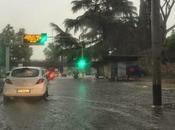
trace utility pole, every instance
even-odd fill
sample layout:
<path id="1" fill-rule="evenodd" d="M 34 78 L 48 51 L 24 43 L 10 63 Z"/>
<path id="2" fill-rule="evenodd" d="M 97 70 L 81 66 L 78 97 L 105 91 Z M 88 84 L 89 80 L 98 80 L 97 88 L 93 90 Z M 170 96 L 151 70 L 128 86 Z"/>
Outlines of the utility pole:
<path id="1" fill-rule="evenodd" d="M 81 55 L 83 59 L 84 55 L 84 51 L 83 48 L 84 50 L 83 44 L 82 42 L 81 45 Z"/>
<path id="2" fill-rule="evenodd" d="M 161 39 L 161 34 L 160 13 L 160 0 L 152 0 L 151 7 L 151 22 L 152 40 L 152 61 L 153 67 L 152 65 L 153 79 L 153 105 L 156 106 L 161 106 L 162 104 L 162 98 L 161 81 L 161 44 L 162 46 Z"/>
<path id="3" fill-rule="evenodd" d="M 5 59 L 6 63 L 6 71 L 7 73 L 10 69 L 10 48 L 7 44 L 6 48 L 6 52 L 5 50 L 6 54 L 6 61 Z"/>

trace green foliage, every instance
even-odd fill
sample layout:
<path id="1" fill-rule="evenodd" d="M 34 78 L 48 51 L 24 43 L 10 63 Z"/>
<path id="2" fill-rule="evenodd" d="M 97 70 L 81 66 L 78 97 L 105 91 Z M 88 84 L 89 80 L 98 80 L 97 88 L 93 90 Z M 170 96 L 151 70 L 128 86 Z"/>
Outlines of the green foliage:
<path id="1" fill-rule="evenodd" d="M 30 60 L 31 55 L 32 57 L 32 49 L 29 45 L 22 42 L 23 36 L 25 34 L 25 30 L 23 29 L 19 29 L 19 30 L 16 34 L 12 26 L 8 24 L 3 30 L 1 34 L 0 35 L 0 44 L 5 46 L 9 46 L 10 48 L 11 63 L 13 64 L 14 63 L 18 63 L 23 61 L 24 62 L 29 62 Z"/>
<path id="2" fill-rule="evenodd" d="M 57 59 L 58 61 L 58 56 L 60 56 L 62 52 L 61 51 L 59 47 L 60 46 L 52 43 L 49 43 L 47 47 L 47 48 L 44 49 L 44 53 L 46 57 L 46 59 L 52 62 L 56 61 Z"/>
<path id="3" fill-rule="evenodd" d="M 172 49 L 175 50 L 175 35 L 174 31 L 171 35 L 171 37 L 170 35 L 167 39 L 167 47 L 168 49 Z"/>
<path id="4" fill-rule="evenodd" d="M 175 62 L 175 33 L 173 32 L 166 40 L 166 44 L 164 45 L 164 49 L 162 53 L 163 61 L 164 62 Z"/>
<path id="5" fill-rule="evenodd" d="M 5 66 L 5 46 L 1 44 L 0 45 L 0 66 Z"/>
<path id="6" fill-rule="evenodd" d="M 71 34 L 67 32 L 62 30 L 59 26 L 53 23 L 50 24 L 51 26 L 55 31 L 57 33 L 54 39 L 56 40 L 54 42 L 58 45 L 59 45 L 62 50 L 64 50 L 74 48 L 80 47 L 78 39 L 77 39 L 71 35 Z"/>
<path id="7" fill-rule="evenodd" d="M 103 57 L 104 55 L 108 55 L 109 51 L 121 53 L 122 48 L 124 48 L 125 52 L 129 52 L 128 50 L 133 53 L 135 45 L 132 45 L 135 41 L 132 39 L 136 37 L 135 34 L 134 36 L 138 20 L 137 19 L 136 9 L 130 1 L 126 0 L 105 0 L 107 1 L 101 0 L 75 0 L 72 2 L 73 6 L 72 9 L 73 13 L 77 13 L 79 11 L 84 10 L 83 14 L 74 19 L 66 19 L 64 23 L 66 27 L 66 31 L 62 30 L 57 24 L 51 23 L 51 27 L 55 30 L 56 34 L 54 43 L 46 48 L 44 52 L 48 59 L 54 59 L 60 55 L 67 56 L 67 63 L 71 65 L 74 60 L 81 55 L 81 49 L 83 46 L 84 56 L 90 59 L 94 58 L 94 59 Z M 70 30 L 74 30 L 75 33 L 80 32 L 79 39 L 72 36 L 69 32 Z M 126 45 L 131 44 L 130 46 Z"/>
<path id="8" fill-rule="evenodd" d="M 93 45 L 99 44 L 104 47 L 103 48 L 98 50 L 98 51 L 101 55 L 106 54 L 108 54 L 108 50 L 110 50 L 114 51 L 113 48 L 118 48 L 116 49 L 120 50 L 124 47 L 122 45 L 126 46 L 129 43 L 134 43 L 133 39 L 134 31 L 136 27 L 137 22 L 137 18 L 135 18 L 136 14 L 136 9 L 133 5 L 132 3 L 127 0 L 93 0 L 95 1 L 89 0 L 80 0 L 78 1 L 76 0 L 72 2 L 73 5 L 72 10 L 75 14 L 76 13 L 81 10 L 84 10 L 84 13 L 76 18 L 77 19 L 66 19 L 65 21 L 65 25 L 67 28 L 67 30 L 72 30 L 73 28 L 75 33 L 81 31 L 81 35 L 79 36 L 84 40 L 88 42 L 86 43 L 91 45 L 93 42 Z M 133 51 L 134 47 L 132 48 L 131 49 L 132 45 L 131 46 L 127 48 Z M 126 52 L 128 52 L 125 47 Z M 127 36 L 127 40 L 126 38 L 125 36 Z"/>
<path id="9" fill-rule="evenodd" d="M 46 59 L 52 62 L 57 61 L 58 61 L 58 57 L 61 56 L 67 56 L 67 61 L 70 66 L 73 62 L 74 58 L 78 55 L 79 55 L 79 51 L 81 47 L 81 44 L 78 39 L 74 37 L 69 33 L 67 31 L 63 31 L 59 26 L 53 23 L 50 24 L 52 28 L 53 28 L 56 33 L 56 36 L 54 38 L 54 43 L 49 43 L 49 44 L 47 48 L 45 48 L 44 53 L 46 57 Z"/>
<path id="10" fill-rule="evenodd" d="M 15 32 L 13 28 L 10 24 L 6 24 L 8 25 L 5 27 L 0 35 L 0 43 L 4 45 L 9 45 L 13 44 L 13 42 L 15 39 Z"/>
<path id="11" fill-rule="evenodd" d="M 31 46 L 30 48 L 29 44 L 25 43 L 23 43 L 21 39 L 22 39 L 23 35 L 25 34 L 25 30 L 23 29 L 19 29 L 19 30 L 15 35 L 15 42 L 11 47 L 11 52 L 12 56 L 11 58 L 12 62 L 19 62 L 23 61 L 24 62 L 28 62 L 30 61 L 30 57 L 31 57 L 33 52 Z"/>

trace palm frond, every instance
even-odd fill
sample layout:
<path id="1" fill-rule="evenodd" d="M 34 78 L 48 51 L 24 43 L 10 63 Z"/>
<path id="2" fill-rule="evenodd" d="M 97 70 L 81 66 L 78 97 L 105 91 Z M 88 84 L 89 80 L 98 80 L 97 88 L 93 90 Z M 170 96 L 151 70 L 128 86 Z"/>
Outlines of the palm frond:
<path id="1" fill-rule="evenodd" d="M 84 9 L 88 9 L 92 1 L 90 0 L 75 0 L 71 2 L 73 5 L 72 9 L 73 13 L 76 13 L 80 10 Z"/>
<path id="2" fill-rule="evenodd" d="M 59 33 L 63 33 L 64 32 L 59 26 L 54 23 L 50 23 L 50 26 L 53 27 L 54 30 Z"/>
<path id="3" fill-rule="evenodd" d="M 67 31 L 69 31 L 73 29 L 74 29 L 74 33 L 76 33 L 79 29 L 79 20 L 77 19 L 66 19 L 64 22 L 65 28 L 66 26 Z"/>
<path id="4" fill-rule="evenodd" d="M 81 30 L 81 31 L 85 31 L 85 30 L 87 27 L 90 28 L 97 26 L 98 26 L 101 18 L 98 18 L 101 16 L 95 13 L 91 10 L 88 10 L 90 11 L 86 11 L 83 15 L 78 16 L 76 19 L 66 19 L 64 22 L 64 24 L 68 31 L 73 30 L 74 28 L 74 33 L 75 33 Z"/>

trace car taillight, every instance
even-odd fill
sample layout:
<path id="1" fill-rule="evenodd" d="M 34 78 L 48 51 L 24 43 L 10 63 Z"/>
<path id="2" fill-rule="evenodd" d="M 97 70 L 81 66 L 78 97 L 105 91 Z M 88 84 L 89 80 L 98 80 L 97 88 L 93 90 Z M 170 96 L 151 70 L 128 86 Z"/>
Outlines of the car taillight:
<path id="1" fill-rule="evenodd" d="M 55 73 L 54 72 L 50 72 L 48 75 L 48 79 L 51 80 L 53 80 L 55 77 Z"/>
<path id="2" fill-rule="evenodd" d="M 5 83 L 10 84 L 12 84 L 12 81 L 10 79 L 6 79 L 5 82 Z"/>
<path id="3" fill-rule="evenodd" d="M 36 84 L 40 84 L 44 82 L 44 79 L 39 79 L 36 83 Z"/>

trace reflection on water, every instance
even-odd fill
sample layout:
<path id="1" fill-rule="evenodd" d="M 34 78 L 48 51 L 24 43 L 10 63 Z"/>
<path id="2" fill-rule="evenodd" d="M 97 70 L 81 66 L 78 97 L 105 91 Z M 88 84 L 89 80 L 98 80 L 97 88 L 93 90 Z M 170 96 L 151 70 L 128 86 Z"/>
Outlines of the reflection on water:
<path id="1" fill-rule="evenodd" d="M 163 107 L 152 107 L 152 118 L 151 123 L 154 127 L 155 128 L 157 129 L 155 130 L 159 130 L 161 127 L 161 123 L 163 119 L 164 116 Z"/>
<path id="2" fill-rule="evenodd" d="M 175 109 L 175 103 L 166 103 L 165 105 L 164 103 L 164 108 L 167 109 Z"/>
<path id="3" fill-rule="evenodd" d="M 153 107 L 152 109 L 152 113 L 153 117 L 157 119 L 161 119 L 163 116 L 163 108 L 161 107 Z"/>
<path id="4" fill-rule="evenodd" d="M 108 129 L 135 130 L 135 129 L 142 130 L 173 130 L 175 127 L 174 121 L 175 113 L 175 104 L 164 104 L 163 107 L 157 108 L 159 107 L 151 108 L 151 89 L 146 89 L 130 87 L 130 84 L 122 83 L 94 82 L 94 83 L 84 80 L 68 80 L 63 81 L 61 80 L 54 83 L 59 85 L 54 85 L 50 87 L 50 94 L 47 101 L 34 99 L 30 100 L 16 99 L 6 105 L 0 105 L 0 130 L 14 128 L 11 130 L 35 130 L 36 128 L 39 130 L 47 129 L 49 130 L 55 129 L 55 130 L 59 129 L 68 130 L 66 129 L 77 130 L 85 129 L 94 130 Z M 166 103 L 174 101 L 173 94 L 167 92 L 167 97 L 172 100 L 166 100 Z"/>
<path id="5" fill-rule="evenodd" d="M 82 82 L 79 86 L 78 92 L 80 99 L 86 99 L 87 93 L 87 86 L 83 83 Z"/>
<path id="6" fill-rule="evenodd" d="M 3 106 L 3 112 L 1 113 L 6 123 L 6 125 L 17 127 L 12 129 L 21 128 L 26 128 L 26 129 L 30 127 L 34 124 L 40 121 L 40 119 L 38 119 L 39 116 L 40 118 L 43 113 L 44 108 L 45 109 L 43 105 L 44 105 L 43 101 L 36 99 L 24 99 L 20 98 L 22 99 L 18 99 L 10 101 L 9 103 Z"/>

